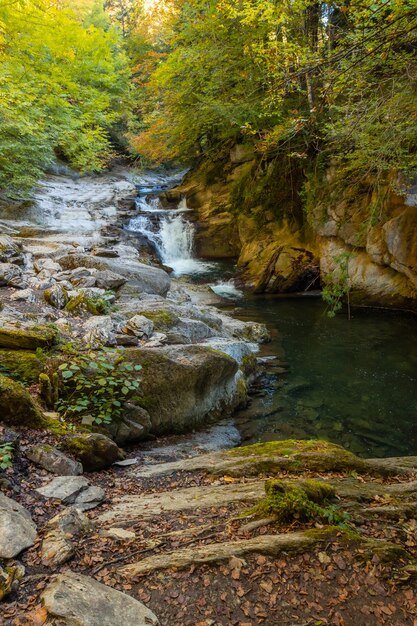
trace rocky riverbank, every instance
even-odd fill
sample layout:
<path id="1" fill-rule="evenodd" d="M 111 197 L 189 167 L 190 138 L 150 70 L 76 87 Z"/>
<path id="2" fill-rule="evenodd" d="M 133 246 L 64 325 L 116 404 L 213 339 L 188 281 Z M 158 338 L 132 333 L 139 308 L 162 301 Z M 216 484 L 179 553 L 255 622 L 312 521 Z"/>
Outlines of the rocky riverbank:
<path id="1" fill-rule="evenodd" d="M 239 321 L 209 305 L 215 296 L 205 288 L 173 278 L 139 239 L 122 228 L 127 219 L 135 214 L 135 187 L 125 172 L 95 178 L 50 177 L 39 191 L 35 206 L 2 207 L 0 253 L 1 296 L 0 327 L 0 624 L 7 626 L 27 625 L 140 626 L 198 626 L 328 624 L 363 626 L 394 624 L 415 626 L 415 574 L 416 458 L 365 460 L 326 442 L 285 441 L 200 454 L 211 445 L 195 434 L 181 450 L 167 434 L 187 432 L 229 415 L 247 401 L 247 391 L 255 373 L 257 343 L 269 340 L 264 325 Z M 114 419 L 107 423 L 104 403 L 92 404 L 91 398 L 101 400 L 103 387 L 113 400 Z M 163 437 L 152 447 L 148 440 Z"/>
<path id="2" fill-rule="evenodd" d="M 152 264 L 147 253 L 141 254 L 139 239 L 123 230 L 123 222 L 136 211 L 134 199 L 136 188 L 124 174 L 93 179 L 49 178 L 38 193 L 34 207 L 16 207 L 12 218 L 10 207 L 2 209 L 1 222 L 4 234 L 0 241 L 1 264 L 0 363 L 4 392 L 3 421 L 9 425 L 24 424 L 29 413 L 31 426 L 42 421 L 39 408 L 54 409 L 54 403 L 41 395 L 41 408 L 20 385 L 36 385 L 42 372 L 50 378 L 68 358 L 70 344 L 77 350 L 120 349 L 125 360 L 133 365 L 130 376 L 140 378 L 140 391 L 126 394 L 127 408 L 118 422 L 113 421 L 108 431 L 119 444 L 131 443 L 150 435 L 189 430 L 208 420 L 229 414 L 245 401 L 248 365 L 257 349 L 256 343 L 268 339 L 267 330 L 260 325 L 240 322 L 200 302 L 208 299 L 206 290 L 175 281 L 161 266 Z M 7 390 L 4 376 L 13 378 Z"/>

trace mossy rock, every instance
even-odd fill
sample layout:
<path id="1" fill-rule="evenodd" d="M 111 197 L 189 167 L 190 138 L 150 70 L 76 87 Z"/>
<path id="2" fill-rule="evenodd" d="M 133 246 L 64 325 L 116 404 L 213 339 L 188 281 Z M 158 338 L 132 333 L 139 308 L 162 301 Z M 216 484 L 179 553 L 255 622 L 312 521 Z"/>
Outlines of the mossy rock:
<path id="1" fill-rule="evenodd" d="M 14 426 L 41 427 L 45 425 L 41 411 L 27 390 L 19 383 L 4 375 L 0 375 L 0 418 L 5 424 Z"/>
<path id="2" fill-rule="evenodd" d="M 326 482 L 312 479 L 306 479 L 308 480 L 298 482 L 297 486 L 302 489 L 310 500 L 318 504 L 320 504 L 335 497 L 336 493 L 333 486 Z M 272 479 L 265 482 L 265 492 L 267 496 L 277 493 L 282 493 L 294 486 L 284 480 L 276 480 Z"/>
<path id="3" fill-rule="evenodd" d="M 80 434 L 75 435 L 71 435 L 66 438 L 63 444 L 63 448 L 73 454 L 82 464 L 84 471 L 90 472 L 97 471 L 110 467 L 114 462 L 123 458 L 123 452 L 118 448 L 117 444 L 103 434 L 95 433 Z"/>
<path id="4" fill-rule="evenodd" d="M 333 506 L 328 506 L 328 502 L 335 497 L 335 491 L 333 487 L 323 482 L 315 480 L 307 480 L 295 485 L 283 480 L 270 480 L 265 482 L 265 498 L 258 503 L 250 512 L 263 516 L 274 516 L 279 522 L 305 522 L 314 521 L 323 523 L 330 522 L 337 524 L 346 525 L 346 514 L 338 510 Z"/>
<path id="5" fill-rule="evenodd" d="M 16 380 L 31 384 L 37 382 L 40 374 L 44 368 L 44 364 L 43 359 L 38 357 L 34 352 L 23 350 L 12 350 L 0 349 L 0 373 L 4 374 Z"/>
<path id="6" fill-rule="evenodd" d="M 228 471 L 236 475 L 256 475 L 262 473 L 273 473 L 285 470 L 296 472 L 301 472 L 307 470 L 321 472 L 357 472 L 362 473 L 394 475 L 395 471 L 383 470 L 360 458 L 338 445 L 329 442 L 318 440 L 284 440 L 256 444 L 232 449 L 226 453 L 227 458 L 236 458 L 236 465 L 229 467 Z"/>
<path id="7" fill-rule="evenodd" d="M 135 365 L 141 365 L 142 369 L 138 374 L 140 385 L 138 393 L 132 400 L 147 410 L 151 419 L 151 433 L 158 434 L 185 432 L 209 420 L 213 421 L 231 414 L 240 403 L 243 390 L 239 389 L 236 379 L 238 367 L 236 361 L 224 353 L 212 350 L 204 346 L 189 345 L 185 346 L 168 346 L 161 348 L 133 348 L 126 352 L 126 359 Z"/>
<path id="8" fill-rule="evenodd" d="M 180 318 L 173 313 L 166 310 L 160 309 L 158 310 L 148 310 L 140 311 L 140 314 L 150 320 L 154 323 L 154 330 L 161 332 L 167 331 L 175 326 Z"/>
<path id="9" fill-rule="evenodd" d="M 57 343 L 59 332 L 54 326 L 38 325 L 29 329 L 5 328 L 0 328 L 0 348 L 13 349 L 18 349 L 35 350 L 38 348 L 48 348 Z"/>
<path id="10" fill-rule="evenodd" d="M 74 313 L 82 310 L 87 311 L 93 315 L 105 315 L 110 313 L 112 307 L 109 301 L 101 297 L 89 297 L 86 293 L 82 292 L 69 299 L 65 307 L 65 310 L 70 313 Z"/>
<path id="11" fill-rule="evenodd" d="M 395 563 L 399 561 L 408 561 L 412 560 L 411 554 L 402 546 L 391 542 L 375 539 L 371 539 L 366 541 L 365 541 L 359 554 L 364 560 L 371 560 L 373 556 L 377 556 L 382 563 Z"/>

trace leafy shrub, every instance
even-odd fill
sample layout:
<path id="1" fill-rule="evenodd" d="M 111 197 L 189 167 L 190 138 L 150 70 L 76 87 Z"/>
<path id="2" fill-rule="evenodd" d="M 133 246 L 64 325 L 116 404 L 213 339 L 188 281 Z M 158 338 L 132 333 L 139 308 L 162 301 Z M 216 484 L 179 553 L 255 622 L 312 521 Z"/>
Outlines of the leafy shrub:
<path id="1" fill-rule="evenodd" d="M 59 368 L 61 375 L 61 396 L 55 406 L 64 419 L 83 419 L 98 424 L 109 424 L 114 419 L 120 418 L 123 408 L 123 403 L 131 393 L 137 390 L 140 384 L 138 379 L 132 380 L 132 373 L 141 370 L 141 366 L 126 363 L 117 351 L 107 350 L 101 353 L 93 352 L 78 355 L 68 362 L 61 364 Z"/>
<path id="2" fill-rule="evenodd" d="M 9 443 L 0 444 L 0 470 L 6 470 L 12 466 L 13 450 L 13 444 Z"/>

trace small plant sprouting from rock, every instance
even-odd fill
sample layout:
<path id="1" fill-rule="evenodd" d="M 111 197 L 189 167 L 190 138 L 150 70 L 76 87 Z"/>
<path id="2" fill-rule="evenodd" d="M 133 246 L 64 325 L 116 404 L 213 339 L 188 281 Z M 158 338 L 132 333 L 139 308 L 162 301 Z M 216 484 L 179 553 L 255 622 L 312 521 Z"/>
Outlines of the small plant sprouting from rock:
<path id="1" fill-rule="evenodd" d="M 322 298 L 329 305 L 328 314 L 329 317 L 334 317 L 341 308 L 345 297 L 347 301 L 349 321 L 351 317 L 350 310 L 350 289 L 349 266 L 349 261 L 352 255 L 350 252 L 345 252 L 333 258 L 337 266 L 325 279 L 325 285 L 322 292 Z"/>
<path id="2" fill-rule="evenodd" d="M 79 354 L 70 361 L 59 366 L 62 383 L 61 396 L 56 405 L 57 409 L 65 420 L 84 420 L 84 423 L 108 424 L 122 415 L 123 404 L 130 393 L 136 391 L 140 384 L 138 379 L 132 379 L 132 373 L 141 370 L 141 366 L 129 364 L 115 351 L 108 350 L 98 354 L 90 352 L 85 354 Z"/>
<path id="3" fill-rule="evenodd" d="M 13 462 L 13 444 L 9 443 L 0 444 L 0 470 L 5 470 L 11 467 Z"/>
<path id="4" fill-rule="evenodd" d="M 249 511 L 257 515 L 274 517 L 280 522 L 285 523 L 314 521 L 327 523 L 347 528 L 347 515 L 339 510 L 333 505 L 321 506 L 335 496 L 334 488 L 330 485 L 321 481 L 311 480 L 304 481 L 299 485 L 294 485 L 281 480 L 268 480 L 265 484 L 265 498 Z"/>

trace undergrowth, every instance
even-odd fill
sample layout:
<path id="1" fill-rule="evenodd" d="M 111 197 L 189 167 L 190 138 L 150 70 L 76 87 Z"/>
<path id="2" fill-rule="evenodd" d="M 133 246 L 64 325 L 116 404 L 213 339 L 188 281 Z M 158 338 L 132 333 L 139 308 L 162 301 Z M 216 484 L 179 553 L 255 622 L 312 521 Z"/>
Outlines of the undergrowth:
<path id="1" fill-rule="evenodd" d="M 348 515 L 338 510 L 336 506 L 328 503 L 335 495 L 334 487 L 320 481 L 310 480 L 304 481 L 299 487 L 280 480 L 268 480 L 265 484 L 265 498 L 249 511 L 250 513 L 261 516 L 274 516 L 278 522 L 286 523 L 315 521 L 339 526 L 343 528 L 347 528 Z"/>

